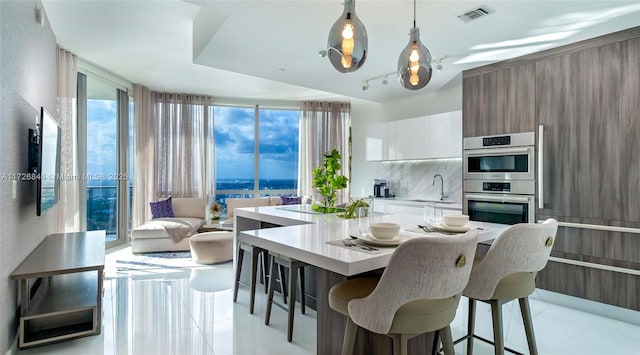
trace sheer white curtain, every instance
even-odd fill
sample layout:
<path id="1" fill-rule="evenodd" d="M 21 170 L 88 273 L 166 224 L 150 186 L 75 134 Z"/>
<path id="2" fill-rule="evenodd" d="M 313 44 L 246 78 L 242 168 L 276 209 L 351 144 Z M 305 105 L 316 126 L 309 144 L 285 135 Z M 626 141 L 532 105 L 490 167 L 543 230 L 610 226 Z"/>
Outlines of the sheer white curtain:
<path id="1" fill-rule="evenodd" d="M 135 180 L 133 206 L 133 228 L 151 219 L 149 203 L 165 197 L 206 197 L 205 169 L 205 149 L 206 140 L 205 129 L 212 98 L 207 96 L 155 92 L 139 85 L 134 85 L 134 129 L 135 163 L 134 174 Z"/>
<path id="2" fill-rule="evenodd" d="M 350 104 L 337 102 L 302 102 L 301 107 L 301 115 L 299 141 L 299 161 L 298 184 L 298 194 L 302 196 L 309 195 L 316 201 L 318 197 L 316 189 L 312 188 L 312 170 L 320 165 L 324 159 L 323 154 L 329 152 L 333 149 L 337 149 L 342 154 L 342 165 L 341 174 L 350 178 L 350 160 L 351 156 L 350 135 L 351 122 L 350 117 Z M 347 188 L 338 192 L 336 203 L 339 204 L 349 202 L 349 186 Z"/>
<path id="3" fill-rule="evenodd" d="M 57 92 L 57 110 L 61 131 L 61 141 L 60 170 L 61 176 L 69 177 L 78 176 L 78 147 L 77 124 L 77 56 L 66 50 L 58 47 L 57 64 L 58 75 Z M 79 202 L 79 192 L 80 188 L 78 179 L 67 178 L 69 179 L 60 179 L 60 185 L 59 189 L 60 203 L 58 209 L 58 215 L 57 228 L 59 232 L 69 232 L 78 231 L 80 227 Z"/>
<path id="4" fill-rule="evenodd" d="M 134 108 L 134 188 L 132 206 L 132 229 L 151 219 L 151 214 L 148 203 L 157 200 L 156 187 L 156 179 L 155 128 L 155 119 L 153 113 L 153 105 L 151 91 L 146 87 L 136 84 L 133 85 Z"/>
<path id="5" fill-rule="evenodd" d="M 156 119 L 156 190 L 159 196 L 164 197 L 170 196 L 177 197 L 203 197 L 205 193 L 205 123 L 208 113 L 208 105 L 212 101 L 210 97 L 204 96 L 152 92 L 152 98 L 154 105 L 154 115 Z"/>

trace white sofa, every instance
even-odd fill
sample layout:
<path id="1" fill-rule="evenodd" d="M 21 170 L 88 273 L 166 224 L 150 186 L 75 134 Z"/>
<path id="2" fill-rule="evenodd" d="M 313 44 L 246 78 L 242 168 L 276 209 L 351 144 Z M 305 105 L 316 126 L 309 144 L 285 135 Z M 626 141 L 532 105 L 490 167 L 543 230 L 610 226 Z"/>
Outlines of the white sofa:
<path id="1" fill-rule="evenodd" d="M 234 219 L 234 212 L 236 208 L 260 207 L 267 206 L 277 206 L 282 204 L 280 196 L 270 196 L 272 197 L 250 198 L 227 198 L 226 203 L 227 219 L 222 223 L 228 227 L 232 227 Z"/>
<path id="2" fill-rule="evenodd" d="M 189 237 L 196 233 L 205 223 L 205 198 L 178 198 L 172 197 L 172 207 L 175 217 L 173 218 L 162 218 L 154 219 L 140 226 L 133 229 L 131 233 L 131 247 L 133 253 L 155 252 L 166 251 L 189 251 Z"/>
<path id="3" fill-rule="evenodd" d="M 254 198 L 226 198 L 227 210 L 227 218 L 232 220 L 234 214 L 234 210 L 237 208 L 253 207 L 274 206 L 281 204 L 281 198 L 278 196 L 272 196 L 274 197 Z"/>

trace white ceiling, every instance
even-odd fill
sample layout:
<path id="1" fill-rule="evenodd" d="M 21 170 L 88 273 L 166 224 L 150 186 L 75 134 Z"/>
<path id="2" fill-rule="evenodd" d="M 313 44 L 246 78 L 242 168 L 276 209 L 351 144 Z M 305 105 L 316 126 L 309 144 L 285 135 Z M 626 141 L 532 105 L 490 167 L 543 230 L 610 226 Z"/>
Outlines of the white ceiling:
<path id="1" fill-rule="evenodd" d="M 418 91 L 410 91 L 401 87 L 394 75 L 389 76 L 389 85 L 382 85 L 382 79 L 371 80 L 368 91 L 362 91 L 362 81 L 395 72 L 399 53 L 407 43 L 412 20 L 413 2 L 402 0 L 387 1 L 361 0 L 356 1 L 356 13 L 368 30 L 369 52 L 365 65 L 354 73 L 340 75 L 318 51 L 325 49 L 329 29 L 342 12 L 340 0 L 256 1 L 150 0 L 106 1 L 42 0 L 59 44 L 86 60 L 115 73 L 131 82 L 144 84 L 154 90 L 211 95 L 218 98 L 247 98 L 269 100 L 347 100 L 352 97 L 379 102 L 388 102 L 460 84 L 463 70 L 640 25 L 640 5 L 638 1 L 609 0 L 545 1 L 417 1 L 417 22 L 423 43 L 429 48 L 434 59 L 442 58 L 443 71 L 434 73 L 428 87 Z M 457 16 L 481 5 L 494 13 L 465 24 Z"/>

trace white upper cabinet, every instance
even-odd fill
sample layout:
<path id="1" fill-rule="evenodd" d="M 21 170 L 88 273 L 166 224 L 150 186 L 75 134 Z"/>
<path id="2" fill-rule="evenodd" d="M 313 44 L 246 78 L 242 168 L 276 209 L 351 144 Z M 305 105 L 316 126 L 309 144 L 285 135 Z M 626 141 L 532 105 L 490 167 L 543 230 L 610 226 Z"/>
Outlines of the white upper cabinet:
<path id="1" fill-rule="evenodd" d="M 395 143 L 396 149 L 395 160 L 407 160 L 424 159 L 430 156 L 429 132 L 430 120 L 426 117 L 415 118 L 395 121 Z"/>
<path id="2" fill-rule="evenodd" d="M 374 124 L 367 126 L 366 147 L 366 161 L 399 160 L 411 160 L 445 158 L 459 158 L 462 154 L 462 111 L 455 111 L 447 113 L 388 122 Z"/>
<path id="3" fill-rule="evenodd" d="M 394 134 L 395 128 L 393 122 L 387 122 L 383 123 L 378 123 L 367 126 L 366 145 L 366 161 L 372 161 L 395 160 L 395 139 Z"/>
<path id="4" fill-rule="evenodd" d="M 434 115 L 430 116 L 430 158 L 458 158 L 462 156 L 462 110 L 452 112 Z"/>

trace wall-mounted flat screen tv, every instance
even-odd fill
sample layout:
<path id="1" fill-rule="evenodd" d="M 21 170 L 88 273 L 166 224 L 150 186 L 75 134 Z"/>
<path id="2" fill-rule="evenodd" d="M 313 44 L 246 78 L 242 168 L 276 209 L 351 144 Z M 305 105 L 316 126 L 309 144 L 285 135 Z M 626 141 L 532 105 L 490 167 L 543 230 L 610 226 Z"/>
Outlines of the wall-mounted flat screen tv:
<path id="1" fill-rule="evenodd" d="M 59 187 L 61 131 L 58 125 L 51 115 L 42 106 L 40 117 L 39 167 L 38 171 L 40 175 L 37 186 L 37 215 L 41 216 L 53 207 L 58 202 Z"/>

